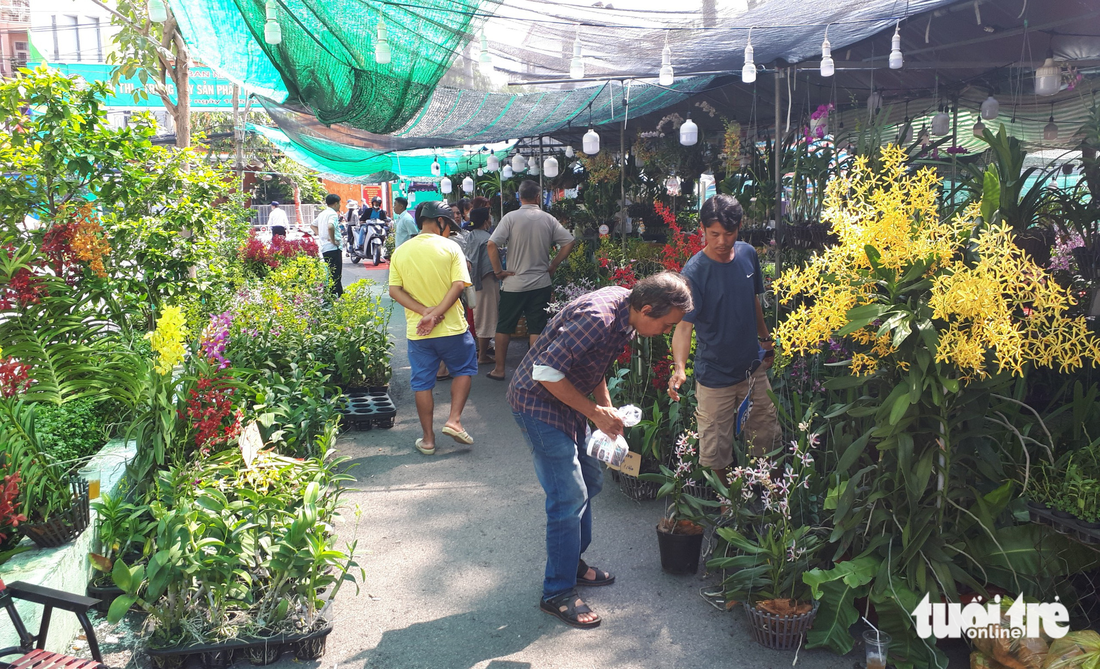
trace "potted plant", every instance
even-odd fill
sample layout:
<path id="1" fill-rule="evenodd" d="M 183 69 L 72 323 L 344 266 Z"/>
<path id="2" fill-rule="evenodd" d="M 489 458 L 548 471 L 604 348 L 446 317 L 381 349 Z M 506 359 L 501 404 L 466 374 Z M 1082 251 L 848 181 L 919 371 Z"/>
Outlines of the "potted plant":
<path id="1" fill-rule="evenodd" d="M 703 500 L 685 492 L 685 486 L 691 482 L 698 467 L 697 454 L 698 435 L 692 432 L 686 432 L 679 437 L 674 451 L 675 470 L 660 464 L 660 473 L 641 474 L 639 478 L 659 484 L 657 499 L 669 497 L 671 501 L 656 528 L 658 543 L 663 571 L 675 574 L 695 574 L 697 570 L 704 529 L 697 521 L 705 515 L 704 506 L 715 506 L 715 502 Z"/>
<path id="2" fill-rule="evenodd" d="M 19 508 L 21 514 L 26 518 L 21 525 L 22 532 L 41 548 L 51 548 L 61 546 L 78 536 L 86 529 L 89 519 L 88 483 L 57 463 L 41 447 L 34 428 L 34 407 L 21 401 L 9 400 L 0 403 L 3 421 L 3 432 L 0 436 L 0 442 L 6 442 L 8 447 L 8 467 L 19 474 L 22 485 Z"/>
<path id="3" fill-rule="evenodd" d="M 113 583 L 112 572 L 116 560 L 123 559 L 131 564 L 140 561 L 147 536 L 155 530 L 150 508 L 144 505 L 140 506 L 127 502 L 124 496 L 103 494 L 101 499 L 90 504 L 97 511 L 98 523 L 98 537 L 100 553 L 89 553 L 89 560 L 97 573 L 89 584 L 87 591 L 88 596 L 101 600 L 96 608 L 106 615 L 115 597 L 124 591 Z"/>
<path id="4" fill-rule="evenodd" d="M 811 494 L 811 481 L 816 477 L 810 447 L 817 443 L 818 435 L 803 435 L 786 451 L 774 457 L 755 458 L 748 465 L 733 468 L 727 486 L 709 471 L 708 478 L 717 491 L 720 506 L 735 522 L 717 529 L 718 535 L 728 544 L 731 554 L 710 560 L 707 567 L 728 571 L 723 583 L 728 603 L 743 602 L 753 639 L 769 648 L 784 650 L 794 648 L 812 625 L 819 606 L 802 576 L 819 565 L 818 553 L 825 547 L 824 530 L 814 525 L 816 495 Z"/>

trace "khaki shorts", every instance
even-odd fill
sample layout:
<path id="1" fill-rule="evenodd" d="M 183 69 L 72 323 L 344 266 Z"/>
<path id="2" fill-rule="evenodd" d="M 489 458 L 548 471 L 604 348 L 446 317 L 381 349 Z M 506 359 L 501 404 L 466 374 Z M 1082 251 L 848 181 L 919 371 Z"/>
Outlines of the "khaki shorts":
<path id="1" fill-rule="evenodd" d="M 710 388 L 696 383 L 696 396 L 698 403 L 696 414 L 701 464 L 715 470 L 729 467 L 734 462 L 733 447 L 737 411 L 749 387 L 748 381 L 724 388 Z M 753 395 L 753 405 L 741 436 L 744 442 L 749 445 L 749 454 L 754 457 L 762 456 L 773 450 L 780 433 L 775 406 L 767 393 L 771 388 L 765 371 L 761 368 L 754 372 L 755 384 Z"/>

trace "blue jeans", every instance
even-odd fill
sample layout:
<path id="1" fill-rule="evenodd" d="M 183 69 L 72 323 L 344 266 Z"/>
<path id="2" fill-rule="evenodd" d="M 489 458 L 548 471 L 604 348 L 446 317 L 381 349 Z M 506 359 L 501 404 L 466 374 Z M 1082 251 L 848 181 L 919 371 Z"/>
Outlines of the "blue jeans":
<path id="1" fill-rule="evenodd" d="M 536 474 L 546 494 L 546 512 L 547 516 L 546 537 L 547 559 L 542 597 L 546 599 L 574 590 L 580 558 L 591 542 L 592 532 L 592 513 L 590 499 L 602 490 L 602 472 L 598 460 L 587 455 L 569 435 L 527 414 L 512 412 L 532 451 Z"/>

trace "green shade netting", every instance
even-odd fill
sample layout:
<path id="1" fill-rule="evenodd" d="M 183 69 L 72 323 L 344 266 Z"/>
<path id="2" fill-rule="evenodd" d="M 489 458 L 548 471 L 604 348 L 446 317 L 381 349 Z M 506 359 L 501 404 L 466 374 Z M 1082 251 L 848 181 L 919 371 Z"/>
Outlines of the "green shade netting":
<path id="1" fill-rule="evenodd" d="M 624 85 L 617 81 L 570 90 L 515 94 L 494 93 L 438 86 L 418 114 L 392 135 L 382 135 L 359 130 L 343 124 L 328 126 L 306 111 L 262 100 L 269 114 L 300 153 L 340 162 L 363 159 L 363 151 L 378 153 L 413 149 L 494 142 L 548 134 L 570 126 L 578 130 L 593 125 L 617 123 L 627 117 L 631 119 L 683 101 L 708 85 L 713 76 L 681 78 L 671 88 L 637 82 Z M 605 134 L 604 141 L 614 143 L 616 138 Z M 599 130 L 617 135 L 617 128 Z"/>
<path id="2" fill-rule="evenodd" d="M 425 0 L 410 4 L 338 0 L 275 0 L 282 41 L 275 46 L 264 42 L 265 4 L 262 0 L 168 0 L 194 57 L 262 96 L 303 106 L 325 124 L 343 123 L 378 133 L 391 133 L 403 127 L 421 109 L 441 77 L 448 71 L 454 52 L 468 42 L 485 14 L 479 8 L 488 7 L 490 13 L 497 3 L 493 0 Z M 378 24 L 384 18 L 392 54 L 390 64 L 378 65 L 374 59 Z"/>
<path id="3" fill-rule="evenodd" d="M 473 170 L 484 166 L 490 151 L 503 161 L 514 144 L 500 143 L 488 146 L 489 152 L 481 152 L 458 149 L 431 150 L 426 149 L 378 154 L 317 139 L 312 151 L 306 151 L 290 140 L 287 135 L 277 128 L 249 124 L 248 129 L 269 139 L 279 149 L 296 161 L 334 180 L 347 183 L 375 183 L 402 178 L 432 178 L 431 165 L 438 158 L 443 174 L 451 174 Z"/>

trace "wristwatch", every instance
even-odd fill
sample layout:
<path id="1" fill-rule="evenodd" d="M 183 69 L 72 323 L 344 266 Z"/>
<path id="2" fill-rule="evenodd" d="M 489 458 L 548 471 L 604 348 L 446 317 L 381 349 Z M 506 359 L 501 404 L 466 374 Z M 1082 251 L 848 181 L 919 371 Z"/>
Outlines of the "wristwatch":
<path id="1" fill-rule="evenodd" d="M 770 337 L 759 337 L 758 335 L 758 341 L 761 343 L 772 343 L 775 341 L 774 337 L 768 336 Z"/>

